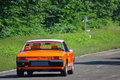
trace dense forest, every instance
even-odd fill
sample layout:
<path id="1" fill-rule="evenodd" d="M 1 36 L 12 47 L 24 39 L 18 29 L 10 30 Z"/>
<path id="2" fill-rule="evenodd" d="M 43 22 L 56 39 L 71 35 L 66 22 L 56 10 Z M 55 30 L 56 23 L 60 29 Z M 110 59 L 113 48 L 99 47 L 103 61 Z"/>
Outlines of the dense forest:
<path id="1" fill-rule="evenodd" d="M 80 29 L 84 29 L 84 22 L 82 22 L 85 16 L 89 19 L 88 26 L 86 27 L 93 28 L 100 28 L 104 26 L 120 26 L 120 0 L 0 0 L 0 38 L 4 38 L 14 36 L 22 35 L 39 34 L 50 33 L 48 34 L 57 33 L 73 33 Z"/>

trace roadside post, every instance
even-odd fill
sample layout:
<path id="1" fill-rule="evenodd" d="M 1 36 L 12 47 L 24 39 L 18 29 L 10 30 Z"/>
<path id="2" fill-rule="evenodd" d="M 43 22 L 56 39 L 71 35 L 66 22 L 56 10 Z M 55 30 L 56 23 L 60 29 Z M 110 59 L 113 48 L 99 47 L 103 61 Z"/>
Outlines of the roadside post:
<path id="1" fill-rule="evenodd" d="M 91 35 L 89 35 L 90 30 L 87 30 L 87 22 L 89 22 L 89 21 L 85 15 L 85 19 L 84 17 L 83 22 L 85 22 L 85 35 L 87 31 L 89 36 L 91 39 Z"/>
<path id="2" fill-rule="evenodd" d="M 85 22 L 85 33 L 86 35 L 87 27 L 86 23 L 89 22 L 89 21 L 85 15 L 85 19 L 84 17 L 83 22 Z"/>
<path id="3" fill-rule="evenodd" d="M 85 30 L 88 32 L 88 36 L 90 31 L 90 30 Z"/>

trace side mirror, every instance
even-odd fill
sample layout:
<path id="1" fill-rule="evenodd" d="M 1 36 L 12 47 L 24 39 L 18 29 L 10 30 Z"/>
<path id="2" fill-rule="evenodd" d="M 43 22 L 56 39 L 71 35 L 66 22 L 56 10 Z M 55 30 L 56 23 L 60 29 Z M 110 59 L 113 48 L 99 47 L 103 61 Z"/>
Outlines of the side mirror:
<path id="1" fill-rule="evenodd" d="M 72 48 L 71 50 L 70 48 L 69 52 L 73 52 Z"/>
<path id="2" fill-rule="evenodd" d="M 19 51 L 22 52 L 22 50 Z"/>

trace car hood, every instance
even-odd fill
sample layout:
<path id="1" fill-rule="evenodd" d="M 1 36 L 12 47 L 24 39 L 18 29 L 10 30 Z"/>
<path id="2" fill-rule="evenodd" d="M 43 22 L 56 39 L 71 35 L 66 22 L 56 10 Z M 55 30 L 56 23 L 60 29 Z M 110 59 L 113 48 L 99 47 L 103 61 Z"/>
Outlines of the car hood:
<path id="1" fill-rule="evenodd" d="M 19 57 L 29 57 L 42 56 L 61 56 L 66 53 L 64 51 L 60 51 L 50 50 L 36 50 L 34 51 L 27 51 L 21 52 L 16 56 Z"/>

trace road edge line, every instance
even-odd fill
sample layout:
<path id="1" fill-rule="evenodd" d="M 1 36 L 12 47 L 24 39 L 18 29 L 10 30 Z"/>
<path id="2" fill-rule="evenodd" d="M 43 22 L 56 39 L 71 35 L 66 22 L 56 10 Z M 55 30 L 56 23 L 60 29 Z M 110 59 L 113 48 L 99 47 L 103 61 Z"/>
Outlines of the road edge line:
<path id="1" fill-rule="evenodd" d="M 11 69 L 13 70 L 4 71 L 0 72 L 1 73 L 6 73 L 14 71 L 16 71 L 16 69 Z"/>
<path id="2" fill-rule="evenodd" d="M 102 53 L 110 51 L 120 50 L 120 49 L 114 49 L 106 51 L 105 51 L 93 53 L 87 54 L 82 55 L 74 57 L 77 58 L 87 56 L 89 55 Z M 0 72 L 1 73 L 8 73 L 9 72 L 16 71 L 16 69 L 11 69 L 13 70 L 4 71 Z"/>

